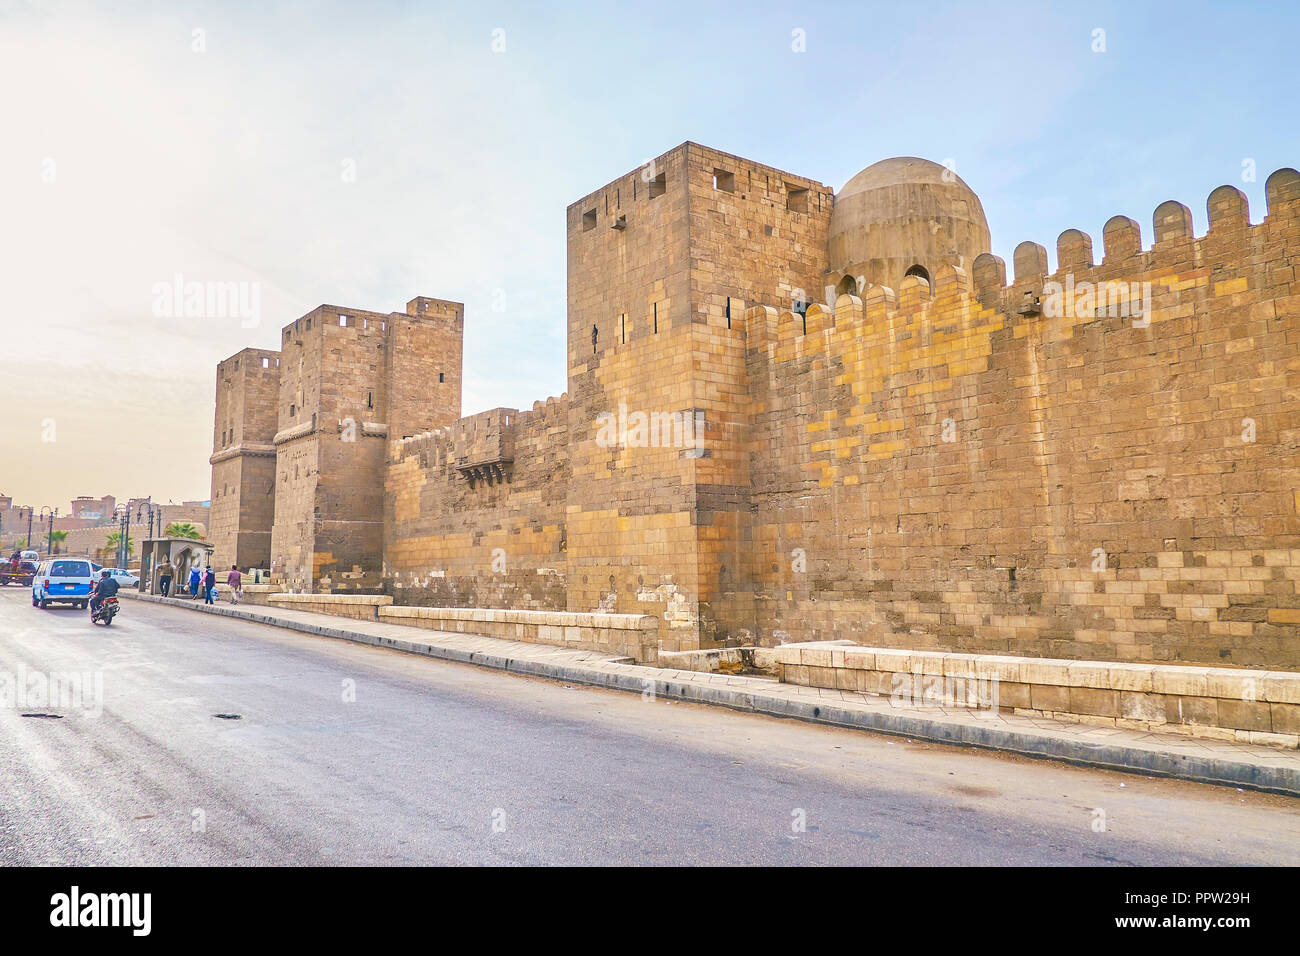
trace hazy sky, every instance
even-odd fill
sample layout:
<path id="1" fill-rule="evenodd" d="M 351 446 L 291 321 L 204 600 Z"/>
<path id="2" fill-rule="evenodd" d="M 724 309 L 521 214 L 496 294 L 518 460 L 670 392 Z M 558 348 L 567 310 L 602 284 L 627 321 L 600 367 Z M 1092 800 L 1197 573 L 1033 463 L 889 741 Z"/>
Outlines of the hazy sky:
<path id="1" fill-rule="evenodd" d="M 465 414 L 496 406 L 523 406 L 565 390 L 565 208 L 568 203 L 688 138 L 838 186 L 867 164 L 898 154 L 948 161 L 982 198 L 998 255 L 1031 238 L 1054 250 L 1056 235 L 1070 226 L 1089 231 L 1099 252 L 1102 223 L 1118 212 L 1137 218 L 1149 245 L 1154 206 L 1171 197 L 1188 204 L 1202 233 L 1207 193 L 1225 181 L 1243 188 L 1259 221 L 1268 172 L 1300 163 L 1296 4 L 1108 3 L 1025 4 L 863 3 L 712 4 L 701 2 L 511 4 L 357 3 L 0 3 L 0 275 L 4 290 L 0 383 L 0 493 L 64 509 L 75 494 L 153 495 L 158 500 L 208 497 L 216 362 L 247 346 L 278 348 L 278 329 L 322 302 L 391 312 L 419 293 L 466 302 Z M 156 314 L 156 285 L 184 281 L 246 283 L 260 295 L 258 320 Z"/>

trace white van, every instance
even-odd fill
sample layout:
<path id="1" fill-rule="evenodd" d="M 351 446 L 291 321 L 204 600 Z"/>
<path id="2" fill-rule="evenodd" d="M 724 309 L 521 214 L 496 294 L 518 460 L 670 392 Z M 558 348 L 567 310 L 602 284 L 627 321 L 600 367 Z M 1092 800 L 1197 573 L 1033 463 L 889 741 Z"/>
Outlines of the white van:
<path id="1" fill-rule="evenodd" d="M 43 609 L 54 603 L 71 604 L 84 610 L 88 605 L 93 586 L 91 562 L 85 559 L 68 558 L 49 560 L 39 568 L 32 584 L 32 605 Z"/>

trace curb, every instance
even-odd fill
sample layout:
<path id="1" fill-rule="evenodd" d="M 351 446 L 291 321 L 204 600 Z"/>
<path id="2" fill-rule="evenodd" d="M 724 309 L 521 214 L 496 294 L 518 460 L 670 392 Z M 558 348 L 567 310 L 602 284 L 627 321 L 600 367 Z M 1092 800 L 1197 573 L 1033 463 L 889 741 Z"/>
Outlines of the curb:
<path id="1" fill-rule="evenodd" d="M 347 629 L 288 620 L 232 606 L 192 604 L 188 601 L 123 591 L 133 600 L 163 604 L 325 637 L 537 677 L 640 694 L 652 689 L 655 695 L 688 702 L 727 707 L 734 710 L 872 732 L 935 743 L 1009 752 L 1036 758 L 1056 760 L 1076 765 L 1244 788 L 1300 797 L 1300 769 L 1270 766 L 1216 756 L 1197 756 L 1119 744 L 1088 744 L 1043 733 L 952 723 L 918 716 L 861 711 L 834 703 L 794 700 L 757 691 L 698 685 L 668 680 L 638 674 L 609 673 L 580 666 L 517 659 L 507 656 L 381 637 Z"/>

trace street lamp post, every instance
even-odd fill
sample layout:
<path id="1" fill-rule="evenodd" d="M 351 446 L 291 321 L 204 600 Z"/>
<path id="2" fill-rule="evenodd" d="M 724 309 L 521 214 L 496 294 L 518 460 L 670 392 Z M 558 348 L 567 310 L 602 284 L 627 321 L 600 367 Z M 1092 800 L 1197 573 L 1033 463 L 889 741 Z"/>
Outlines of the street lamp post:
<path id="1" fill-rule="evenodd" d="M 53 555 L 53 543 L 54 521 L 59 509 L 43 505 L 40 515 L 43 520 L 48 516 L 49 521 L 48 532 L 48 553 L 51 558 Z"/>
<path id="2" fill-rule="evenodd" d="M 27 508 L 28 514 L 28 519 L 27 542 L 26 547 L 29 551 L 31 548 L 31 544 L 33 525 L 33 510 L 30 506 Z"/>
<path id="3" fill-rule="evenodd" d="M 125 505 L 118 505 L 114 512 L 114 517 L 119 518 L 119 536 L 116 567 L 126 568 L 129 558 L 129 521 L 131 513 L 129 506 Z"/>
<path id="4" fill-rule="evenodd" d="M 142 549 L 140 573 L 140 580 L 137 586 L 142 593 L 151 593 L 152 571 L 152 552 L 147 553 Z M 147 540 L 154 539 L 154 528 L 155 510 L 150 497 L 138 505 L 136 515 L 138 523 L 143 523 L 145 514 L 148 514 L 149 529 Z"/>
<path id="5" fill-rule="evenodd" d="M 153 506 L 150 496 L 146 501 L 141 503 L 138 507 L 137 512 L 137 522 L 143 522 L 146 512 L 148 516 L 149 528 L 148 538 L 154 538 L 154 528 L 155 516 L 161 517 L 160 511 Z"/>

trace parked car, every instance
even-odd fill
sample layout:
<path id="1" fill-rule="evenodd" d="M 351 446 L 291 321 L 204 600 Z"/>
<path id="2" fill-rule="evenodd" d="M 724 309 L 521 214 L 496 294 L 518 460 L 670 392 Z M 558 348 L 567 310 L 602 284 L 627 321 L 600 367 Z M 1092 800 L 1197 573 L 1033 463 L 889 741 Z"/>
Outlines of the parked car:
<path id="1" fill-rule="evenodd" d="M 84 559 L 55 559 L 47 562 L 38 569 L 32 585 L 32 605 L 46 608 L 53 603 L 71 604 L 84 609 L 88 605 L 92 587 L 92 577 L 91 562 Z"/>
<path id="2" fill-rule="evenodd" d="M 120 587 L 137 587 L 139 580 L 138 575 L 126 569 L 118 568 L 109 568 L 110 574 Z"/>
<path id="3" fill-rule="evenodd" d="M 30 561 L 34 564 L 40 564 L 40 557 L 39 552 L 32 550 L 22 550 L 20 553 L 20 560 Z"/>

